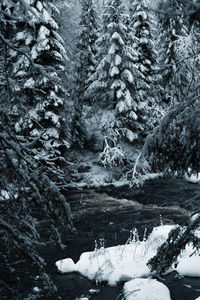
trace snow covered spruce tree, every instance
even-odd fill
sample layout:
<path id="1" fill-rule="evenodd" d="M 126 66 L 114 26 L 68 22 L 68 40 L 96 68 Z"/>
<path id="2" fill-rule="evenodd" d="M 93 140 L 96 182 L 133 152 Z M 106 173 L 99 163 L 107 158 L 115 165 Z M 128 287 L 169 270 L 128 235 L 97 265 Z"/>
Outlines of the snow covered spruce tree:
<path id="1" fill-rule="evenodd" d="M 131 23 L 130 25 L 134 31 L 136 37 L 138 41 L 138 46 L 137 44 L 139 54 L 138 67 L 144 76 L 144 82 L 142 87 L 141 85 L 141 90 L 143 88 L 144 98 L 148 96 L 146 90 L 150 89 L 150 85 L 155 84 L 155 79 L 156 67 L 158 63 L 157 60 L 158 55 L 157 53 L 153 35 L 154 29 L 154 24 L 153 17 L 150 11 L 147 0 L 141 0 L 143 1 L 135 0 L 130 0 L 130 17 Z"/>
<path id="2" fill-rule="evenodd" d="M 83 145 L 84 132 L 83 131 L 84 126 L 81 120 L 83 105 L 88 102 L 85 96 L 85 92 L 89 85 L 89 80 L 90 76 L 94 73 L 96 63 L 95 58 L 96 52 L 96 48 L 95 43 L 97 39 L 97 32 L 98 26 L 97 21 L 98 17 L 92 0 L 83 0 L 82 3 L 81 21 L 80 22 L 81 30 L 79 40 L 77 47 L 78 52 L 77 55 L 77 61 L 75 69 L 75 91 L 74 96 L 75 105 L 74 126 L 73 125 L 74 134 L 73 135 L 74 143 L 78 143 L 79 145 Z"/>
<path id="3" fill-rule="evenodd" d="M 137 63 L 139 54 L 138 53 L 131 43 L 134 39 L 130 30 L 124 8 L 120 0 L 113 0 L 108 2 L 103 15 L 103 24 L 99 39 L 97 41 L 97 57 L 98 63 L 95 73 L 90 78 L 91 83 L 86 92 L 86 96 L 90 98 L 95 104 L 110 110 L 114 110 L 116 114 L 116 121 L 114 128 L 118 135 L 125 138 L 128 142 L 138 141 L 138 132 L 141 127 L 142 117 L 141 117 L 138 93 L 138 87 L 142 74 L 138 68 Z"/>
<path id="4" fill-rule="evenodd" d="M 37 14 L 37 10 L 30 6 L 27 1 L 21 1 L 3 0 L 0 4 L 0 59 L 0 75 L 2 88 L 0 92 L 1 96 L 0 115 L 0 169 L 1 173 L 0 184 L 0 254 L 1 258 L 0 263 L 1 272 L 0 285 L 0 294 L 4 296 L 8 299 L 14 299 L 18 298 L 27 299 L 57 299 L 56 288 L 49 276 L 46 272 L 44 259 L 38 253 L 38 247 L 42 247 L 46 245 L 46 241 L 40 233 L 39 225 L 40 221 L 46 221 L 49 227 L 49 235 L 47 239 L 49 243 L 53 242 L 62 245 L 61 234 L 61 229 L 64 229 L 66 236 L 72 225 L 70 207 L 61 193 L 58 187 L 44 171 L 44 167 L 36 157 L 32 141 L 27 136 L 17 135 L 13 127 L 12 111 L 8 108 L 13 107 L 13 101 L 17 104 L 17 100 L 23 104 L 25 100 L 28 100 L 27 89 L 23 87 L 23 80 L 27 82 L 26 74 L 33 74 L 34 80 L 39 79 L 40 71 L 47 75 L 43 66 L 33 60 L 29 46 L 30 39 L 34 44 L 34 32 L 37 32 L 37 26 L 41 21 L 40 14 Z M 10 65 L 13 60 L 20 65 L 19 58 L 21 58 L 21 71 L 25 71 L 24 76 L 18 77 L 11 77 L 9 70 Z M 29 28 L 29 24 L 35 24 L 32 29 L 32 35 L 27 35 L 27 48 L 24 44 L 25 39 L 22 39 L 21 45 L 15 37 L 22 29 Z M 44 94 L 44 91 L 37 86 L 32 92 L 32 96 L 38 93 Z M 27 69 L 30 65 L 29 73 Z M 58 175 L 54 174 L 54 178 Z"/>
<path id="5" fill-rule="evenodd" d="M 54 15 L 59 13 L 51 1 L 30 0 L 25 2 L 20 2 L 16 5 L 12 14 L 17 15 L 19 11 L 24 11 L 25 15 L 23 19 L 15 22 L 16 29 L 13 31 L 11 39 L 12 47 L 9 54 L 9 64 L 11 77 L 15 81 L 13 102 L 15 103 L 13 110 L 19 117 L 15 126 L 16 132 L 30 137 L 34 142 L 37 158 L 46 161 L 59 161 L 63 160 L 61 156 L 68 146 L 67 139 L 67 128 L 65 128 L 65 116 L 64 112 L 65 106 L 65 96 L 61 78 L 63 73 L 66 56 L 62 38 L 58 35 L 58 27 Z M 16 52 L 15 48 L 19 49 Z"/>
<path id="6" fill-rule="evenodd" d="M 154 129 L 153 134 L 148 137 L 146 142 L 145 151 L 146 155 L 149 157 L 149 161 L 154 170 L 164 170 L 169 173 L 173 174 L 176 172 L 183 174 L 187 172 L 193 172 L 197 173 L 200 172 L 200 161 L 199 156 L 200 146 L 199 142 L 200 132 L 200 127 L 198 115 L 200 108 L 198 98 L 185 101 L 174 106 L 161 121 L 159 126 Z"/>
<path id="7" fill-rule="evenodd" d="M 134 47 L 136 47 L 139 54 L 137 65 L 137 67 L 140 71 L 142 75 L 137 88 L 142 112 L 144 127 L 143 132 L 147 133 L 149 131 L 157 124 L 158 120 L 161 116 L 161 106 L 159 105 L 160 99 L 160 77 L 158 73 L 159 67 L 157 48 L 155 34 L 157 34 L 157 30 L 155 24 L 154 18 L 155 18 L 150 9 L 148 0 L 130 0 L 130 28 L 132 32 L 135 37 L 136 43 Z"/>
<path id="8" fill-rule="evenodd" d="M 180 89 L 183 84 L 183 82 L 180 83 L 180 76 L 178 79 L 180 63 L 179 62 L 179 58 L 180 58 L 177 54 L 177 46 L 176 41 L 181 37 L 187 37 L 188 33 L 188 29 L 187 20 L 184 16 L 185 9 L 183 1 L 179 0 L 170 0 L 165 3 L 163 9 L 167 12 L 162 15 L 161 23 L 160 46 L 161 44 L 160 55 L 160 62 L 162 67 L 161 71 L 162 79 L 162 85 L 164 89 L 164 101 L 167 103 L 173 102 L 179 100 L 181 101 L 181 91 Z M 184 64 L 184 61 L 181 63 Z"/>
<path id="9" fill-rule="evenodd" d="M 82 2 L 82 8 L 80 25 L 81 27 L 80 39 L 77 45 L 78 51 L 77 58 L 78 60 L 76 70 L 77 82 L 76 80 L 77 86 L 77 95 L 82 103 L 85 99 L 84 94 L 88 86 L 88 80 L 94 71 L 96 63 L 95 58 L 96 52 L 96 48 L 95 44 L 97 39 L 97 34 L 98 26 L 97 21 L 98 17 L 92 0 L 86 0 Z"/>

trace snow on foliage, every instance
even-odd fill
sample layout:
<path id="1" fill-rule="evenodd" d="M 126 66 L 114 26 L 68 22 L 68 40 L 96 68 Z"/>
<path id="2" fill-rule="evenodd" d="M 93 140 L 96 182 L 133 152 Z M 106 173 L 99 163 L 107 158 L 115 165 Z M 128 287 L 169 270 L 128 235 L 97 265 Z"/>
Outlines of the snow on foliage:
<path id="1" fill-rule="evenodd" d="M 124 70 L 122 73 L 122 78 L 126 79 L 129 83 L 134 83 L 134 78 L 132 73 L 128 70 Z"/>
<path id="2" fill-rule="evenodd" d="M 43 6 L 41 2 L 42 1 L 38 1 L 36 4 L 37 9 L 41 12 L 43 8 Z"/>
<path id="3" fill-rule="evenodd" d="M 118 32 L 114 32 L 112 36 L 111 35 L 111 40 L 117 40 L 117 41 L 120 45 L 124 45 L 124 42 L 122 38 Z"/>
<path id="4" fill-rule="evenodd" d="M 143 20 L 146 20 L 148 17 L 147 12 L 143 11 L 139 11 L 136 13 L 137 17 L 141 16 Z"/>
<path id="5" fill-rule="evenodd" d="M 35 83 L 34 79 L 33 78 L 30 78 L 24 83 L 24 87 L 27 88 L 32 89 L 34 87 Z M 18 74 L 19 76 L 19 71 Z"/>
<path id="6" fill-rule="evenodd" d="M 114 140 L 110 138 L 106 137 L 105 138 L 105 146 L 103 152 L 100 153 L 99 159 L 103 166 L 107 166 L 110 167 L 123 165 L 125 160 L 125 155 L 122 150 L 123 149 L 118 148 Z M 109 138 L 114 145 L 115 146 L 110 146 L 109 143 Z"/>
<path id="7" fill-rule="evenodd" d="M 14 47 L 19 48 L 28 47 L 28 55 L 24 55 L 19 52 L 17 56 L 13 56 L 10 52 L 10 59 L 12 62 L 13 79 L 19 86 L 15 96 L 17 102 L 17 98 L 23 97 L 23 110 L 20 103 L 15 104 L 21 107 L 18 110 L 19 117 L 15 127 L 18 132 L 29 134 L 40 139 L 42 130 L 46 132 L 38 144 L 45 148 L 48 136 L 54 145 L 56 144 L 63 145 L 64 150 L 65 146 L 64 138 L 65 134 L 61 136 L 61 130 L 63 131 L 64 122 L 62 117 L 64 100 L 64 89 L 61 87 L 62 81 L 57 72 L 64 69 L 66 54 L 63 41 L 57 32 L 58 26 L 52 13 L 53 8 L 50 4 L 50 2 L 34 0 L 30 2 L 30 7 L 27 11 L 29 18 L 27 16 L 27 22 L 22 21 L 19 27 L 20 31 L 15 34 L 12 40 Z M 15 6 L 15 14 L 20 11 L 21 3 L 19 6 Z M 53 139 L 58 139 L 59 143 L 54 143 Z M 54 125 L 56 134 L 54 133 Z"/>
<path id="8" fill-rule="evenodd" d="M 123 91 L 121 89 L 119 90 L 118 90 L 116 95 L 118 99 L 121 99 L 123 95 Z"/>
<path id="9" fill-rule="evenodd" d="M 141 0 L 134 0 L 136 1 L 131 1 L 130 12 L 131 27 L 135 29 L 135 35 L 138 41 L 137 46 L 139 50 L 139 57 L 138 64 L 141 71 L 145 76 L 144 81 L 148 82 L 148 81 L 152 82 L 151 78 L 154 74 L 154 67 L 157 63 L 157 58 L 156 53 L 155 46 L 153 42 L 154 38 L 152 33 L 154 29 L 153 26 L 153 18 L 146 1 L 145 0 L 139 1 Z"/>
<path id="10" fill-rule="evenodd" d="M 129 115 L 131 119 L 135 120 L 135 122 L 138 118 L 137 114 L 133 111 L 131 111 Z"/>
<path id="11" fill-rule="evenodd" d="M 45 23 L 46 24 L 48 24 L 53 28 L 51 29 L 58 30 L 59 27 L 58 26 L 54 19 L 50 16 L 49 12 L 45 9 L 43 9 L 43 14 L 42 16 Z"/>
<path id="12" fill-rule="evenodd" d="M 129 141 L 130 142 L 132 143 L 133 141 L 138 139 L 138 135 L 127 129 L 126 132 L 126 137 Z"/>
<path id="13" fill-rule="evenodd" d="M 188 73 L 188 68 L 183 68 L 183 66 L 187 65 L 187 58 L 185 62 L 184 60 L 185 54 L 185 49 L 190 51 L 194 49 L 194 45 L 190 46 L 187 44 L 191 42 L 188 34 L 187 21 L 184 15 L 184 11 L 186 3 L 179 1 L 175 0 L 171 2 L 171 8 L 175 13 L 167 15 L 161 21 L 162 28 L 160 36 L 160 51 L 159 49 L 160 62 L 162 69 L 162 85 L 166 94 L 164 96 L 167 103 L 178 100 L 178 101 L 182 101 L 182 95 L 178 93 L 180 84 L 183 87 L 185 83 L 183 79 L 186 73 Z M 182 67 L 183 71 L 180 75 L 180 81 L 177 75 Z M 180 57 L 183 63 L 179 64 Z M 194 75 L 190 74 L 190 79 Z M 183 51 L 180 53 L 181 47 Z"/>
<path id="14" fill-rule="evenodd" d="M 122 134 L 121 135 L 128 143 L 135 140 L 136 134 L 139 138 L 137 142 L 145 136 L 144 132 L 149 125 L 144 126 L 148 118 L 145 119 L 146 110 L 150 111 L 151 104 L 141 108 L 139 103 L 142 101 L 149 103 L 151 99 L 147 90 L 151 91 L 151 83 L 150 79 L 153 73 L 154 67 L 154 50 L 151 51 L 151 46 L 150 39 L 151 39 L 149 23 L 149 12 L 145 11 L 148 18 L 145 22 L 144 36 L 137 37 L 135 31 L 132 26 L 136 20 L 129 19 L 129 17 L 124 11 L 121 1 L 112 0 L 105 9 L 103 16 L 103 24 L 100 32 L 100 36 L 97 42 L 97 67 L 94 73 L 89 80 L 90 84 L 85 94 L 86 98 L 100 107 L 116 110 L 117 116 L 116 126 Z M 147 49 L 140 50 L 138 44 L 140 38 L 147 39 Z M 133 134 L 125 134 L 131 130 Z M 140 18 L 145 15 L 142 12 Z M 139 130 L 141 133 L 137 134 Z M 153 90 L 150 92 L 153 94 Z"/>
<path id="15" fill-rule="evenodd" d="M 121 64 L 122 63 L 122 59 L 120 55 L 118 54 L 116 54 L 115 59 L 115 65 L 117 66 Z"/>

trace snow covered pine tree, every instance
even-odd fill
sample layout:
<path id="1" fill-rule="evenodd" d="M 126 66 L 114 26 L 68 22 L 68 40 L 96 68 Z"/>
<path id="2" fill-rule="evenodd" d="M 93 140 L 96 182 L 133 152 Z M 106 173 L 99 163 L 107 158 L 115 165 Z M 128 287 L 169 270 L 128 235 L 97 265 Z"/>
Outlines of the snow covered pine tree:
<path id="1" fill-rule="evenodd" d="M 66 134 L 64 110 L 65 103 L 64 92 L 61 79 L 66 57 L 66 53 L 63 45 L 64 43 L 58 32 L 58 27 L 54 15 L 60 13 L 51 1 L 29 0 L 25 2 L 19 1 L 19 4 L 14 7 L 13 15 L 17 15 L 20 10 L 26 10 L 26 14 L 22 20 L 15 23 L 16 29 L 12 34 L 11 41 L 13 48 L 9 52 L 10 71 L 11 77 L 15 82 L 14 91 L 14 105 L 13 110 L 19 117 L 15 127 L 17 133 L 24 134 L 32 140 L 37 158 L 47 162 L 54 161 L 60 164 L 63 160 L 62 155 L 68 146 L 66 139 Z M 14 48 L 23 50 L 21 53 Z M 24 51 L 30 55 L 23 54 Z"/>
<path id="2" fill-rule="evenodd" d="M 185 37 L 188 35 L 187 20 L 184 16 L 184 5 L 188 5 L 180 0 L 168 0 L 164 5 L 163 9 L 167 12 L 162 16 L 161 22 L 162 28 L 160 36 L 160 41 L 161 47 L 159 55 L 162 68 L 162 84 L 164 91 L 164 101 L 169 104 L 172 102 L 181 101 L 180 84 L 179 80 L 177 80 L 177 75 L 179 71 L 180 63 L 178 66 L 179 57 L 176 50 L 176 41 L 181 37 Z M 181 63 L 184 64 L 184 61 Z"/>
<path id="3" fill-rule="evenodd" d="M 81 119 L 83 107 L 84 104 L 88 103 L 85 93 L 89 85 L 89 80 L 90 76 L 94 73 L 96 63 L 95 58 L 96 52 L 96 48 L 95 44 L 97 39 L 97 32 L 98 26 L 97 21 L 98 17 L 92 0 L 83 0 L 82 3 L 81 21 L 80 22 L 81 30 L 80 37 L 79 41 L 77 45 L 78 50 L 77 57 L 77 62 L 75 70 L 75 84 L 75 93 L 74 97 L 75 105 L 75 110 L 73 132 L 74 130 L 73 136 L 74 144 L 77 143 L 82 147 L 84 138 L 84 126 L 82 121 L 81 123 Z"/>
<path id="4" fill-rule="evenodd" d="M 155 17 L 150 9 L 148 0 L 130 0 L 130 27 L 134 36 L 135 36 L 137 50 L 139 54 L 137 63 L 137 67 L 141 74 L 137 81 L 137 92 L 139 104 L 140 127 L 138 129 L 144 138 L 154 127 L 157 124 L 158 120 L 162 115 L 162 111 L 160 103 L 159 94 L 159 80 L 160 82 L 158 71 L 159 71 L 158 54 L 156 48 L 157 47 L 156 42 L 155 33 L 157 33 L 155 20 Z"/>
<path id="5" fill-rule="evenodd" d="M 38 10 L 30 5 L 30 1 L 21 1 L 3 0 L 0 4 L 0 51 L 1 55 L 0 66 L 1 88 L 0 125 L 0 169 L 1 173 L 0 184 L 0 262 L 0 294 L 9 299 L 15 299 L 19 297 L 25 299 L 56 299 L 56 288 L 45 270 L 45 262 L 38 253 L 38 247 L 45 246 L 43 238 L 39 233 L 39 224 L 41 220 L 47 222 L 49 229 L 49 242 L 54 241 L 62 246 L 60 228 L 65 230 L 72 226 L 70 207 L 56 185 L 44 171 L 43 167 L 37 158 L 33 140 L 30 140 L 30 136 L 16 135 L 13 124 L 13 107 L 15 102 L 17 108 L 22 107 L 25 114 L 29 108 L 39 107 L 40 101 L 48 95 L 48 87 L 52 91 L 51 87 L 58 91 L 53 75 L 50 71 L 51 65 L 50 60 L 46 70 L 41 61 L 33 56 L 31 44 L 34 48 L 35 42 L 42 43 L 42 39 L 35 41 L 35 33 L 37 38 L 42 37 L 36 34 L 42 25 L 41 11 L 46 14 L 45 25 L 50 16 L 44 10 L 40 10 L 42 3 L 37 1 Z M 42 76 L 46 81 L 48 85 L 42 84 Z M 13 65 L 15 73 L 12 77 Z M 16 113 L 21 113 L 19 108 Z M 53 65 L 51 72 L 55 69 Z M 29 85 L 32 81 L 33 87 Z M 23 84 L 28 82 L 28 86 Z M 21 121 L 18 126 L 22 126 Z"/>
<path id="6" fill-rule="evenodd" d="M 108 2 L 103 15 L 103 24 L 100 36 L 97 41 L 97 67 L 95 73 L 90 78 L 91 83 L 86 92 L 86 97 L 88 97 L 99 106 L 112 110 L 114 109 L 116 114 L 116 128 L 120 135 L 121 136 L 131 143 L 138 139 L 137 131 L 139 122 L 138 117 L 139 104 L 137 94 L 137 81 L 142 75 L 136 64 L 138 60 L 139 55 L 136 49 L 134 49 L 134 45 L 130 44 L 130 39 L 134 40 L 126 23 L 127 19 L 124 8 L 120 0 L 113 0 Z"/>

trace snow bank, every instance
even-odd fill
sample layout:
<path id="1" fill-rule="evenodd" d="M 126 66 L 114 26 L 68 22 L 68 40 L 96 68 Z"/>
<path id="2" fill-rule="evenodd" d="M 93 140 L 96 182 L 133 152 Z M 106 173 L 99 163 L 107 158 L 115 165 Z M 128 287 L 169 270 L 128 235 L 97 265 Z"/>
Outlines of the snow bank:
<path id="1" fill-rule="evenodd" d="M 118 282 L 130 280 L 134 278 L 148 277 L 150 275 L 150 271 L 146 264 L 147 264 L 148 260 L 156 254 L 157 247 L 161 245 L 163 241 L 167 238 L 169 232 L 174 226 L 165 225 L 155 228 L 152 232 L 147 241 L 139 241 L 136 233 L 133 232 L 132 239 L 127 244 L 114 247 L 96 249 L 95 251 L 82 253 L 79 260 L 75 265 L 71 259 L 66 259 L 56 262 L 56 266 L 61 273 L 78 272 L 91 280 L 98 282 L 106 281 L 111 286 L 115 286 Z"/>
<path id="2" fill-rule="evenodd" d="M 130 180 L 129 180 L 124 177 L 118 180 L 114 180 L 112 177 L 112 172 L 108 170 L 105 168 L 98 166 L 92 166 L 92 171 L 85 174 L 83 179 L 81 182 L 71 183 L 67 185 L 70 187 L 85 188 L 99 188 L 99 186 L 103 187 L 104 186 L 109 186 L 111 185 L 115 187 L 119 187 L 130 186 Z M 150 174 L 141 175 L 140 181 L 144 183 L 146 181 L 156 179 L 161 177 L 164 175 L 161 173 L 148 173 Z"/>
<path id="3" fill-rule="evenodd" d="M 199 173 L 196 175 L 193 174 L 189 176 L 187 175 L 185 175 L 185 179 L 187 182 L 194 183 L 199 183 L 200 181 L 200 173 Z"/>
<path id="4" fill-rule="evenodd" d="M 145 278 L 150 276 L 150 271 L 146 264 L 157 252 L 158 247 L 166 240 L 170 231 L 176 227 L 176 225 L 162 225 L 153 229 L 147 240 L 139 241 L 137 233 L 137 230 L 131 232 L 131 236 L 125 245 L 121 245 L 107 248 L 102 247 L 91 252 L 86 252 L 81 255 L 79 261 L 75 264 L 70 258 L 61 260 L 55 263 L 58 269 L 61 273 L 77 272 L 91 280 L 98 282 L 107 282 L 111 286 L 115 286 L 118 282 L 131 280 L 137 278 Z M 198 253 L 190 257 L 194 250 L 191 244 L 188 244 L 185 249 L 178 258 L 178 265 L 176 269 L 179 273 L 185 276 L 200 277 L 200 257 Z M 199 236 L 199 230 L 194 233 Z M 139 297 L 134 299 L 143 299 Z M 147 298 L 152 300 L 155 298 Z M 141 284 L 142 281 L 137 281 Z M 129 297 L 126 299 L 132 299 Z M 164 298 L 158 298 L 163 300 Z"/>
<path id="5" fill-rule="evenodd" d="M 153 256 L 152 251 L 148 251 L 149 255 L 145 252 L 149 249 L 146 248 L 147 244 L 144 242 L 137 242 L 133 244 L 122 245 L 115 247 L 97 249 L 96 251 L 83 253 L 80 257 L 79 261 L 72 267 L 71 260 L 67 259 L 63 260 L 57 262 L 56 265 L 60 272 L 64 273 L 73 272 L 78 272 L 86 277 L 91 280 L 98 282 L 106 281 L 111 286 L 115 286 L 118 282 L 123 281 L 131 280 L 132 278 L 143 277 L 147 277 L 150 275 L 150 271 L 146 264 L 149 258 Z"/>
<path id="6" fill-rule="evenodd" d="M 78 272 L 78 270 L 76 266 L 71 258 L 66 258 L 68 259 L 64 259 L 56 262 L 56 266 L 61 273 L 65 273 Z"/>
<path id="7" fill-rule="evenodd" d="M 135 279 L 125 283 L 124 288 L 124 295 L 126 300 L 162 300 L 171 300 L 170 295 L 170 293 L 167 287 L 162 283 L 161 283 L 154 279 Z"/>
<path id="8" fill-rule="evenodd" d="M 186 256 L 182 258 L 179 259 L 179 263 L 176 269 L 178 273 L 179 273 L 184 276 L 193 277 L 200 277 L 200 256 L 195 256 L 197 255 L 190 257 Z"/>
<path id="9" fill-rule="evenodd" d="M 177 226 L 175 225 L 166 225 L 162 226 L 154 227 L 152 232 L 149 236 L 148 238 L 148 242 L 151 246 L 151 247 L 155 252 L 158 248 L 168 237 L 169 232 Z"/>

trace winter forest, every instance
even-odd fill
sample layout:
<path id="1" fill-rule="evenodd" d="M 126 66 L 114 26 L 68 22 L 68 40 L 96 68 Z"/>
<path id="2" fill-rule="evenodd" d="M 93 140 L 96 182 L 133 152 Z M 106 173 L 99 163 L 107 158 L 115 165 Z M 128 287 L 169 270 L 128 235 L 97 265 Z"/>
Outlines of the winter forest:
<path id="1" fill-rule="evenodd" d="M 0 0 L 0 209 L 0 299 L 11 299 L 123 300 L 191 300 L 200 299 L 200 186 L 200 81 L 200 0 Z"/>

